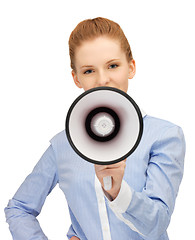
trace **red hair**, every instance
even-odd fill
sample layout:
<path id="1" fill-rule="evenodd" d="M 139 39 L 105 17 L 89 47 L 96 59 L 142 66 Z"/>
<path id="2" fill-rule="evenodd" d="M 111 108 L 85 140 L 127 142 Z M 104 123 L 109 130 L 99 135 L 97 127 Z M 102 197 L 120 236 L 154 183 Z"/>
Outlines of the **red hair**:
<path id="1" fill-rule="evenodd" d="M 98 17 L 98 18 L 84 20 L 84 21 L 80 22 L 72 32 L 69 39 L 69 51 L 71 64 L 71 68 L 76 72 L 75 63 L 75 56 L 76 48 L 80 46 L 84 41 L 88 40 L 92 40 L 96 38 L 96 37 L 105 36 L 119 41 L 121 45 L 121 49 L 125 52 L 127 59 L 129 63 L 133 58 L 131 49 L 128 41 L 123 31 L 119 25 L 115 22 L 105 18 Z"/>

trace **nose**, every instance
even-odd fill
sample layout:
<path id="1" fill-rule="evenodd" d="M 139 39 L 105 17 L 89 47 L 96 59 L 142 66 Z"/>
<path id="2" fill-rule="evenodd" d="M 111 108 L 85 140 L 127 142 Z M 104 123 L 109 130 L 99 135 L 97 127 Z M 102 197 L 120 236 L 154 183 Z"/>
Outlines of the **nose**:
<path id="1" fill-rule="evenodd" d="M 104 86 L 108 85 L 108 84 L 110 81 L 110 79 L 108 75 L 103 71 L 101 72 L 99 72 L 97 79 L 98 86 Z"/>

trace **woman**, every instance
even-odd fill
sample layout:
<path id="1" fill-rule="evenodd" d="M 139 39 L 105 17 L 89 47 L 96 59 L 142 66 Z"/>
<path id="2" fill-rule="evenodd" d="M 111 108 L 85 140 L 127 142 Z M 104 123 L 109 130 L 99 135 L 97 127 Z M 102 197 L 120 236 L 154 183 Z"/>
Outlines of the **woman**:
<path id="1" fill-rule="evenodd" d="M 143 114 L 144 130 L 140 144 L 131 156 L 116 164 L 105 166 L 94 165 L 81 159 L 72 149 L 68 142 L 64 131 L 60 132 L 51 140 L 51 144 L 39 161 L 32 172 L 25 180 L 12 199 L 5 210 L 11 233 L 16 240 L 41 239 L 47 239 L 40 227 L 36 217 L 40 212 L 47 196 L 58 183 L 66 197 L 72 223 L 67 235 L 68 239 L 75 240 L 125 239 L 140 240 L 167 240 L 168 238 L 166 230 L 168 226 L 174 209 L 175 201 L 183 174 L 185 147 L 184 137 L 181 128 L 169 122 Z M 129 80 L 134 77 L 136 69 L 130 46 L 122 30 L 118 24 L 105 18 L 97 18 L 83 21 L 71 33 L 69 41 L 69 48 L 73 79 L 77 87 L 87 90 L 100 86 L 107 86 L 117 88 L 127 93 Z M 109 191 L 104 189 L 103 178 L 106 176 L 112 176 L 112 187 Z"/>

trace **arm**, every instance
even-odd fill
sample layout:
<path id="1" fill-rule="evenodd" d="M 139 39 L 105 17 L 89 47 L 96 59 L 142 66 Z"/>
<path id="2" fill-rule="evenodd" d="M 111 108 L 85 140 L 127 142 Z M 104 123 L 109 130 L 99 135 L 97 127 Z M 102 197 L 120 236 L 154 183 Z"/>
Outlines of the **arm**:
<path id="1" fill-rule="evenodd" d="M 14 240 L 26 240 L 31 239 L 44 240 L 48 239 L 43 232 L 36 217 L 38 216 L 41 211 L 43 205 L 47 196 L 52 190 L 54 188 L 58 181 L 57 169 L 55 163 L 55 157 L 53 151 L 52 146 L 50 146 L 43 155 L 40 160 L 35 167 L 32 172 L 25 180 L 20 187 L 14 196 L 9 202 L 7 207 L 5 209 L 6 219 L 9 225 L 10 230 Z"/>
<path id="2" fill-rule="evenodd" d="M 120 192 L 114 200 L 109 202 L 109 205 L 117 217 L 126 224 L 133 230 L 139 233 L 143 239 L 149 240 L 152 239 L 158 239 L 166 230 L 169 224 L 172 213 L 174 209 L 175 201 L 183 174 L 183 169 L 185 149 L 185 143 L 182 131 L 177 127 L 173 127 L 164 132 L 163 134 L 153 145 L 150 153 L 150 157 L 146 174 L 147 176 L 146 184 L 142 191 L 143 192 L 136 192 L 123 180 L 121 185 Z"/>

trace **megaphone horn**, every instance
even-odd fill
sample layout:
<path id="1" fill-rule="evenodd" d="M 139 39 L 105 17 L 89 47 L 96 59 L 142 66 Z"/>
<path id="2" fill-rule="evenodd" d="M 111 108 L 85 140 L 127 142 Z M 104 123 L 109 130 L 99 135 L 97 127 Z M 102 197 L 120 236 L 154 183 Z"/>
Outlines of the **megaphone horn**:
<path id="1" fill-rule="evenodd" d="M 78 97 L 75 100 L 69 108 L 66 119 L 65 128 L 68 141 L 76 153 L 82 158 L 92 163 L 96 164 L 107 165 L 116 163 L 125 159 L 131 154 L 132 154 L 138 145 L 141 139 L 143 131 L 143 121 L 141 112 L 138 106 L 132 98 L 126 93 L 118 89 L 109 87 L 97 87 L 86 91 Z"/>

